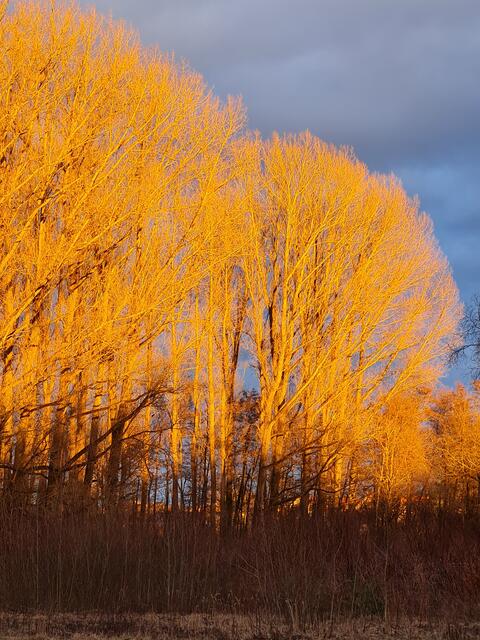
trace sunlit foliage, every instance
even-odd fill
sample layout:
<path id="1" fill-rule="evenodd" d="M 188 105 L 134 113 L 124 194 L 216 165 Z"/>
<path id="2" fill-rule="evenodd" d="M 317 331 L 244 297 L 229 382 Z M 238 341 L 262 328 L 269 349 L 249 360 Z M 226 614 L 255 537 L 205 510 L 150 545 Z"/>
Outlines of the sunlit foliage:
<path id="1" fill-rule="evenodd" d="M 245 130 L 242 102 L 230 98 L 224 105 L 211 94 L 199 76 L 170 57 L 142 47 L 130 29 L 70 5 L 17 3 L 0 21 L 0 366 L 1 404 L 0 441 L 1 489 L 4 495 L 27 504 L 79 505 L 89 502 L 104 510 L 127 506 L 144 515 L 154 510 L 199 512 L 204 520 L 225 530 L 262 521 L 265 513 L 300 508 L 304 515 L 331 505 L 392 502 L 415 495 L 427 484 L 430 439 L 426 435 L 426 392 L 437 383 L 459 315 L 456 286 L 433 234 L 431 221 L 405 193 L 397 178 L 374 175 L 348 150 L 329 146 L 308 133 L 263 140 Z M 450 418 L 450 407 L 439 420 L 437 448 L 448 476 L 473 477 L 478 471 L 478 457 L 470 443 L 479 418 Z"/>

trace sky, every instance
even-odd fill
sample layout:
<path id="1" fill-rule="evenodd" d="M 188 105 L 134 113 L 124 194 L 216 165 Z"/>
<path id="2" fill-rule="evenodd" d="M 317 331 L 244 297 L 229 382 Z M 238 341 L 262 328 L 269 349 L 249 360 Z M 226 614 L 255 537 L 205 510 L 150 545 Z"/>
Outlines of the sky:
<path id="1" fill-rule="evenodd" d="M 174 53 L 201 73 L 218 96 L 241 95 L 248 110 L 248 126 L 267 136 L 274 131 L 300 132 L 307 129 L 329 142 L 353 147 L 357 156 L 373 170 L 399 175 L 409 195 L 419 194 L 421 208 L 431 215 L 439 243 L 448 257 L 463 301 L 467 304 L 475 293 L 480 293 L 480 0 L 99 0 L 80 2 L 122 19 L 138 29 L 143 43 Z M 446 382 L 467 378 L 467 364 L 452 370 Z"/>

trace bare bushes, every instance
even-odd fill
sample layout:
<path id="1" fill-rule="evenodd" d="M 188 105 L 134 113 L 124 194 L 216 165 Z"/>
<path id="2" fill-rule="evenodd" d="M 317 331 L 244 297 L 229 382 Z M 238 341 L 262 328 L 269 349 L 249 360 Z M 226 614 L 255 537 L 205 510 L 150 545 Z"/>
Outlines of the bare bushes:
<path id="1" fill-rule="evenodd" d="M 478 615 L 478 594 L 480 590 L 480 527 L 478 521 L 466 521 L 455 515 L 441 515 L 417 507 L 407 521 L 375 523 L 374 513 L 333 511 L 313 517 L 300 517 L 295 513 L 265 521 L 264 526 L 248 533 L 222 537 L 189 514 L 160 514 L 154 519 L 145 520 L 128 513 L 53 513 L 43 509 L 21 512 L 3 507 L 0 529 L 0 607 L 5 610 L 30 610 L 130 612 L 268 612 L 302 624 L 368 615 L 381 616 L 393 620 L 403 618 L 473 618 Z"/>

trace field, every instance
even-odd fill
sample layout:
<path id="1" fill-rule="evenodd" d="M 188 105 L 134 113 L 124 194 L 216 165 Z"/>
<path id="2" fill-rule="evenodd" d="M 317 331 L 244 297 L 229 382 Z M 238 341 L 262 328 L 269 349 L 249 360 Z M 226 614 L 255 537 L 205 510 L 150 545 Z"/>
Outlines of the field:
<path id="1" fill-rule="evenodd" d="M 366 618 L 331 624 L 329 620 L 309 628 L 300 628 L 293 622 L 286 624 L 274 619 L 244 616 L 236 614 L 228 615 L 213 614 L 209 615 L 195 614 L 182 616 L 154 615 L 101 615 L 95 614 L 67 615 L 61 614 L 47 615 L 11 614 L 5 613 L 0 615 L 0 638 L 7 640 L 58 640 L 62 639 L 83 640 L 100 640 L 106 638 L 110 640 L 174 640 L 178 639 L 207 640 L 309 640 L 330 638 L 334 640 L 392 638 L 399 640 L 466 640 L 480 637 L 480 625 L 457 623 L 442 623 L 434 624 L 417 621 L 403 621 L 387 624 L 379 620 Z"/>

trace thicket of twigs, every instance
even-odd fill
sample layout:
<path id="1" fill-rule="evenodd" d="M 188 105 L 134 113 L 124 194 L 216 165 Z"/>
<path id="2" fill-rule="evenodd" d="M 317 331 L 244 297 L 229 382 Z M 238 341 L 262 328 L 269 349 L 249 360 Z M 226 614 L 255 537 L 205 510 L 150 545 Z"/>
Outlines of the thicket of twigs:
<path id="1" fill-rule="evenodd" d="M 205 612 L 273 614 L 299 624 L 341 620 L 363 616 L 378 616 L 393 623 L 405 619 L 472 619 L 479 615 L 480 571 L 480 525 L 478 518 L 466 519 L 453 514 L 432 511 L 418 506 L 410 510 L 406 519 L 399 522 L 384 513 L 382 519 L 367 510 L 347 512 L 336 510 L 303 519 L 296 513 L 266 520 L 263 526 L 251 532 L 222 537 L 188 513 L 174 517 L 169 514 L 143 520 L 131 514 L 53 513 L 40 509 L 21 513 L 3 506 L 0 533 L 0 608 L 7 610 L 77 611 L 186 613 Z"/>

